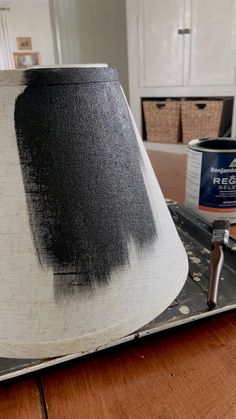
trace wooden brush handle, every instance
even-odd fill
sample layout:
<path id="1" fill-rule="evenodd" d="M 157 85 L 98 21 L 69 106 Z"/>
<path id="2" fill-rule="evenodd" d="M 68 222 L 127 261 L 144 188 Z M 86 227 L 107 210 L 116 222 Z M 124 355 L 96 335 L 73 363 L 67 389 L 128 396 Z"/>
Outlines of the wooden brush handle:
<path id="1" fill-rule="evenodd" d="M 210 282 L 208 296 L 208 305 L 210 308 L 214 308 L 216 306 L 217 302 L 217 298 L 219 281 L 221 272 L 223 266 L 224 258 L 224 253 L 222 247 L 223 246 L 216 246 L 212 251 L 211 255 L 210 274 Z"/>

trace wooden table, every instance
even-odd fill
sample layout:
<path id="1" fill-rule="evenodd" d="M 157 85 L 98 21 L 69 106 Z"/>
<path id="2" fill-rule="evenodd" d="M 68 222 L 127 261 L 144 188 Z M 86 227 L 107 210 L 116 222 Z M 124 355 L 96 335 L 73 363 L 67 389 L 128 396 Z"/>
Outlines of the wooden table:
<path id="1" fill-rule="evenodd" d="M 50 419 L 70 418 L 107 419 L 112 418 L 185 419 L 236 419 L 236 312 L 229 312 L 213 318 L 209 318 L 117 347 L 29 376 L 2 384 L 0 390 L 0 418 L 31 419 L 46 417 Z M 150 157 L 165 196 L 183 203 L 186 165 L 186 155 L 150 151 Z M 236 226 L 231 231 L 236 237 Z"/>

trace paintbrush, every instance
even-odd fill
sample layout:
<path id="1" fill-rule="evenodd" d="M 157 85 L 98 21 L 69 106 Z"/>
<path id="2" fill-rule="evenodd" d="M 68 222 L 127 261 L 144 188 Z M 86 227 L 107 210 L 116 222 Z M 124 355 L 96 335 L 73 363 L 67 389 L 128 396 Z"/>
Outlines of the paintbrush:
<path id="1" fill-rule="evenodd" d="M 213 231 L 211 245 L 211 251 L 210 274 L 210 283 L 209 287 L 207 304 L 211 309 L 216 307 L 219 281 L 224 261 L 224 253 L 228 245 L 229 239 L 229 232 L 230 222 L 227 220 L 215 220 L 212 225 L 213 225 Z"/>

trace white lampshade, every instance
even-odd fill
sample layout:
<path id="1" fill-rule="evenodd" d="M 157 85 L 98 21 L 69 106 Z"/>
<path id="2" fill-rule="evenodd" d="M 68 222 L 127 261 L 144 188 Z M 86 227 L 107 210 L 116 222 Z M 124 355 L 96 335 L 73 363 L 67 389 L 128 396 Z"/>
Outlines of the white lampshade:
<path id="1" fill-rule="evenodd" d="M 21 358 L 50 357 L 95 349 L 134 331 L 150 321 L 168 307 L 178 294 L 185 282 L 188 270 L 187 256 L 178 235 L 130 112 L 118 79 L 116 70 L 107 66 L 72 67 L 66 68 L 36 68 L 24 71 L 5 71 L 0 74 L 0 218 L 0 356 Z"/>

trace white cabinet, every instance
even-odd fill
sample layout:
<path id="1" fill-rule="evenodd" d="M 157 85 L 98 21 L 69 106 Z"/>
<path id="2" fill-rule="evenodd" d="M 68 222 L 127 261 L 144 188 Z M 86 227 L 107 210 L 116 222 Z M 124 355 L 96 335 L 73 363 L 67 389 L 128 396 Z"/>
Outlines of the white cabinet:
<path id="1" fill-rule="evenodd" d="M 148 97 L 193 97 L 236 96 L 235 86 L 236 78 L 235 72 L 236 54 L 236 0 L 126 0 L 127 13 L 128 52 L 130 97 L 130 102 L 136 121 L 141 129 L 141 98 Z M 233 128 L 236 132 L 236 115 L 234 110 Z"/>
<path id="2" fill-rule="evenodd" d="M 163 1 L 157 0 L 143 0 L 139 2 L 138 17 L 138 45 L 140 60 L 140 86 L 155 86 L 162 85 L 177 86 L 182 84 L 183 60 L 183 53 L 184 41 L 183 36 L 178 35 L 178 29 L 184 26 L 184 0 L 167 0 Z"/>
<path id="3" fill-rule="evenodd" d="M 234 0 L 192 0 L 191 15 L 191 19 L 189 23 L 191 30 L 187 45 L 189 58 L 188 67 L 188 76 L 186 80 L 186 84 L 193 85 L 222 85 L 235 83 L 235 75 L 236 25 L 236 9 Z"/>
<path id="4" fill-rule="evenodd" d="M 138 46 L 140 61 L 140 86 L 170 86 L 187 85 L 232 84 L 234 80 L 235 34 L 236 21 L 235 16 L 235 0 L 139 0 L 137 4 L 138 8 Z"/>

